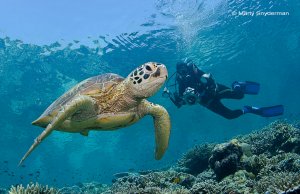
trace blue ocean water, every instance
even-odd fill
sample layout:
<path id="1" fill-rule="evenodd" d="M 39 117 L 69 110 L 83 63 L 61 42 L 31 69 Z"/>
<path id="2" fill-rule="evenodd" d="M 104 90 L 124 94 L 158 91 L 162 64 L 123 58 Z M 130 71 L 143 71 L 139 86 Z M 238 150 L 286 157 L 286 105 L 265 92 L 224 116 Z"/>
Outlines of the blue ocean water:
<path id="1" fill-rule="evenodd" d="M 69 4 L 56 2 L 45 5 L 32 1 L 37 7 L 33 8 L 17 1 L 15 5 L 1 2 L 6 9 L 2 14 L 8 16 L 0 18 L 0 121 L 1 125 L 0 148 L 0 187 L 7 187 L 13 184 L 26 184 L 32 181 L 55 186 L 73 185 L 78 182 L 96 181 L 110 184 L 113 174 L 120 172 L 164 168 L 173 164 L 191 147 L 202 142 L 220 142 L 262 127 L 277 119 L 295 120 L 300 118 L 299 90 L 300 76 L 300 2 L 296 0 L 277 1 L 239 0 L 151 0 L 142 5 L 136 1 L 119 4 L 115 2 L 91 5 L 68 2 Z M 43 129 L 30 125 L 56 98 L 82 80 L 95 75 L 110 72 L 116 73 L 125 77 L 137 66 L 149 61 L 165 63 L 171 75 L 175 70 L 176 62 L 186 57 L 191 59 L 203 70 L 211 73 L 218 82 L 230 86 L 234 80 L 249 80 L 261 83 L 261 93 L 256 96 L 247 96 L 241 100 L 230 100 L 224 101 L 229 107 L 238 108 L 244 105 L 268 106 L 276 104 L 285 104 L 285 113 L 282 117 L 272 118 L 265 118 L 249 115 L 233 120 L 227 120 L 200 106 L 188 106 L 178 109 L 167 99 L 161 97 L 162 90 L 149 100 L 162 105 L 171 113 L 172 129 L 169 147 L 163 159 L 159 161 L 154 160 L 154 126 L 150 117 L 146 117 L 135 125 L 111 132 L 92 132 L 86 137 L 76 134 L 63 133 L 55 131 L 31 154 L 22 167 L 17 166 L 20 159 Z M 43 8 L 59 12 L 44 18 Z M 100 6 L 106 13 L 97 13 L 96 8 L 91 11 L 86 6 L 93 7 Z M 62 7 L 74 9 L 70 15 Z M 40 23 L 36 20 L 40 17 L 45 20 Z"/>

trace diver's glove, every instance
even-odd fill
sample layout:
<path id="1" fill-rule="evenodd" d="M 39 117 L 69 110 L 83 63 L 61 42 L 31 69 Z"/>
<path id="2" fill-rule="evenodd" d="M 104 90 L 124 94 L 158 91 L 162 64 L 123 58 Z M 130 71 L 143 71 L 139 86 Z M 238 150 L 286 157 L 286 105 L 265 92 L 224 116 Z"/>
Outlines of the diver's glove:
<path id="1" fill-rule="evenodd" d="M 162 96 L 165 98 L 169 98 L 171 94 L 170 93 L 170 92 L 167 88 L 166 86 L 163 91 Z"/>
<path id="2" fill-rule="evenodd" d="M 175 93 L 173 95 L 167 88 L 166 86 L 163 91 L 162 97 L 163 96 L 165 98 L 170 98 L 170 100 L 179 108 L 183 105 L 186 103 L 181 99 L 183 98 L 180 98 L 177 92 L 173 92 Z"/>

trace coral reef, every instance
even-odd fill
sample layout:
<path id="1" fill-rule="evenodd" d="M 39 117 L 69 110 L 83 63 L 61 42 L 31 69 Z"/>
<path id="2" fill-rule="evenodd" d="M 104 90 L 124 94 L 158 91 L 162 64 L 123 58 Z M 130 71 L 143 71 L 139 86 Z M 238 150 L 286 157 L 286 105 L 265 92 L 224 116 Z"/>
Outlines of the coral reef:
<path id="1" fill-rule="evenodd" d="M 208 168 L 209 157 L 211 156 L 211 153 L 214 148 L 215 144 L 205 144 L 203 145 L 195 146 L 195 148 L 194 148 L 189 151 L 180 159 L 178 163 L 177 170 L 191 174 L 196 175 L 200 173 Z"/>
<path id="2" fill-rule="evenodd" d="M 110 193 L 118 192 L 123 193 L 195 193 L 257 193 L 282 193 L 287 192 L 290 188 L 290 193 L 296 189 L 300 184 L 300 163 L 299 146 L 300 130 L 287 123 L 281 122 L 276 122 L 271 124 L 262 130 L 254 132 L 248 135 L 237 137 L 229 142 L 220 144 L 206 144 L 197 146 L 191 150 L 180 159 L 177 165 L 168 170 L 151 173 L 144 175 L 129 175 L 116 180 L 110 189 Z"/>
<path id="3" fill-rule="evenodd" d="M 266 191 L 266 190 L 271 193 L 281 193 L 286 191 L 296 186 L 300 185 L 300 174 L 298 171 L 297 173 L 293 172 L 288 172 L 285 171 L 281 172 L 270 172 L 268 175 L 262 176 L 260 180 L 256 182 L 255 189 L 258 193 L 262 193 Z"/>
<path id="4" fill-rule="evenodd" d="M 177 172 L 173 170 L 167 170 L 169 171 L 155 172 L 150 172 L 149 174 L 141 175 L 137 175 L 137 174 L 120 178 L 113 184 L 109 191 L 105 192 L 106 194 L 115 193 L 172 193 L 179 193 L 183 194 L 185 193 L 189 193 L 188 187 L 189 189 L 192 185 L 196 178 L 192 175 L 185 173 L 181 172 Z"/>
<path id="5" fill-rule="evenodd" d="M 288 190 L 281 194 L 296 194 L 300 193 L 300 186 L 293 188 Z"/>
<path id="6" fill-rule="evenodd" d="M 75 185 L 71 187 L 65 187 L 58 190 L 58 193 L 61 194 L 94 194 L 103 193 L 109 189 L 109 187 L 108 185 L 95 182 L 90 182 L 92 183 L 78 183 Z"/>
<path id="7" fill-rule="evenodd" d="M 220 180 L 228 175 L 232 174 L 237 171 L 240 165 L 240 161 L 241 157 L 243 154 L 242 149 L 238 144 L 233 142 L 228 142 L 230 143 L 224 143 L 216 145 L 211 154 L 211 156 L 209 159 L 209 164 L 210 166 L 214 171 L 218 180 Z"/>
<path id="8" fill-rule="evenodd" d="M 209 179 L 204 181 L 198 182 L 196 182 L 190 190 L 190 193 L 196 194 L 201 193 L 211 193 L 211 194 L 215 193 L 219 193 L 219 191 L 220 189 L 215 186 L 217 183 L 216 181 Z"/>
<path id="9" fill-rule="evenodd" d="M 300 154 L 300 132 L 299 128 L 293 126 L 293 125 L 283 122 L 278 121 L 273 123 L 261 130 L 252 133 L 248 135 L 237 138 L 242 142 L 252 145 L 252 149 L 251 150 L 253 154 L 258 155 L 264 153 L 274 155 L 280 152 L 292 152 Z"/>
<path id="10" fill-rule="evenodd" d="M 32 183 L 28 184 L 26 188 L 21 185 L 13 186 L 10 189 L 8 193 L 11 194 L 56 194 L 57 192 L 58 191 L 54 188 L 46 186 L 43 186 L 37 183 L 35 184 Z"/>
<path id="11" fill-rule="evenodd" d="M 136 172 L 124 172 L 115 174 L 115 177 L 111 186 L 95 183 L 79 183 L 72 187 L 66 187 L 55 191 L 58 193 L 93 193 L 116 194 L 130 193 L 169 194 L 186 194 L 217 193 L 228 194 L 251 193 L 265 193 L 269 194 L 278 193 L 285 194 L 300 193 L 300 128 L 284 122 L 275 122 L 261 130 L 252 133 L 248 135 L 236 137 L 229 142 L 218 144 L 206 144 L 196 146 L 185 154 L 176 165 L 164 170 L 155 170 Z M 30 184 L 26 189 L 21 186 L 11 188 L 10 193 L 28 193 L 27 190 L 42 191 L 39 193 L 50 193 L 56 189 Z"/>

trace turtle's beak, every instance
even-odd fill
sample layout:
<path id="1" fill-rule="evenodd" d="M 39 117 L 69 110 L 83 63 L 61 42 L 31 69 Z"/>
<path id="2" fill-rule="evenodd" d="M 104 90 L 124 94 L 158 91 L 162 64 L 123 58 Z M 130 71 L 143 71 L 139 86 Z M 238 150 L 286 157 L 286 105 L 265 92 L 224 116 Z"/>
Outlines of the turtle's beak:
<path id="1" fill-rule="evenodd" d="M 157 69 L 155 73 L 154 72 L 154 77 L 156 75 L 157 78 L 158 76 L 165 79 L 165 81 L 168 77 L 168 73 L 167 69 L 165 65 L 160 65 Z"/>

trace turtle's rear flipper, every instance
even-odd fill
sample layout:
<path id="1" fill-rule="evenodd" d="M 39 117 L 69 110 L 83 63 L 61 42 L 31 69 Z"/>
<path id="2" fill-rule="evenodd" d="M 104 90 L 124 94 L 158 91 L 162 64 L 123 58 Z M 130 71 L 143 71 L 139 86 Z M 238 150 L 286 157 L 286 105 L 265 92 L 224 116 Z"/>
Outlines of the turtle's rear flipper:
<path id="1" fill-rule="evenodd" d="M 58 113 L 56 117 L 54 117 L 50 124 L 48 124 L 45 130 L 37 137 L 32 145 L 27 152 L 23 157 L 20 162 L 19 167 L 22 163 L 29 155 L 45 138 L 56 128 L 68 118 L 73 115 L 73 114 L 79 110 L 82 110 L 94 105 L 94 104 L 93 100 L 89 97 L 85 96 L 79 96 L 63 106 Z"/>

